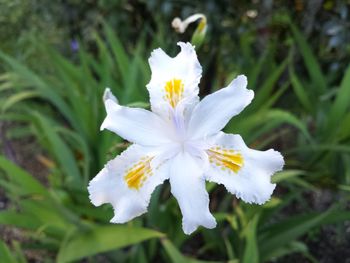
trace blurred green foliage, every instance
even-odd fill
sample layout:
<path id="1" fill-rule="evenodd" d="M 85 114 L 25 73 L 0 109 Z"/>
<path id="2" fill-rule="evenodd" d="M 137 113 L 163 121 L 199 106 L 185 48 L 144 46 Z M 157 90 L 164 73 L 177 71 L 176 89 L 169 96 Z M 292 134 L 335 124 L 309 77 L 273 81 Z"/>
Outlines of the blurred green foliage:
<path id="1" fill-rule="evenodd" d="M 340 43 L 336 51 L 327 47 L 327 36 L 316 31 L 326 24 L 322 19 L 313 21 L 317 29 L 301 32 L 297 23 L 289 18 L 310 12 L 309 8 L 296 0 L 292 5 L 239 1 L 233 5 L 225 1 L 211 2 L 196 1 L 190 4 L 170 1 L 58 1 L 51 5 L 43 5 L 42 1 L 19 1 L 2 1 L 0 20 L 8 25 L 1 28 L 1 37 L 8 36 L 1 44 L 0 58 L 3 69 L 0 75 L 0 122 L 17 122 L 27 127 L 12 125 L 3 136 L 8 141 L 33 137 L 39 142 L 47 157 L 48 180 L 45 184 L 4 156 L 0 156 L 0 185 L 10 202 L 0 214 L 0 225 L 16 227 L 22 230 L 26 240 L 9 244 L 0 243 L 0 258 L 8 262 L 27 262 L 28 251 L 36 251 L 43 262 L 70 262 L 87 258 L 92 262 L 208 262 L 275 262 L 295 252 L 311 262 L 318 262 L 308 248 L 305 236 L 324 225 L 335 224 L 341 229 L 345 228 L 344 221 L 350 219 L 350 212 L 346 211 L 350 188 L 350 102 L 350 67 L 343 62 L 349 57 L 347 43 Z M 125 142 L 110 132 L 100 132 L 99 127 L 105 115 L 101 97 L 105 87 L 110 87 L 122 104 L 148 108 L 148 96 L 145 86 L 151 76 L 147 61 L 151 49 L 160 46 L 172 54 L 176 53 L 175 41 L 189 40 L 195 29 L 195 25 L 180 37 L 170 29 L 171 18 L 178 16 L 184 18 L 197 10 L 208 15 L 208 31 L 203 44 L 197 52 L 204 69 L 204 75 L 200 85 L 202 95 L 212 92 L 228 83 L 236 75 L 242 73 L 248 75 L 249 87 L 255 91 L 255 99 L 247 109 L 228 124 L 225 131 L 241 134 L 247 143 L 260 150 L 272 146 L 282 151 L 286 161 L 286 169 L 272 178 L 280 186 L 273 198 L 263 206 L 250 205 L 239 202 L 220 187 L 213 184 L 207 184 L 211 197 L 211 208 L 219 224 L 215 230 L 200 229 L 192 236 L 184 235 L 181 228 L 181 214 L 175 200 L 171 197 L 168 184 L 157 188 L 152 198 L 147 214 L 124 225 L 111 225 L 107 222 L 113 214 L 109 205 L 97 208 L 90 204 L 86 187 L 88 182 L 107 161 L 125 149 Z M 337 201 L 313 212 L 311 196 L 325 189 L 333 191 Z M 337 11 L 342 4 L 335 1 L 327 1 L 318 8 L 321 15 L 331 8 Z M 51 38 L 49 31 L 39 26 L 44 21 L 50 21 L 54 32 L 63 32 Z M 46 14 L 49 20 L 39 19 L 38 25 L 29 27 L 26 23 L 40 14 Z M 23 46 L 11 32 L 16 32 L 29 41 Z M 348 16 L 341 14 L 339 23 Z M 313 33 L 319 38 L 309 40 Z M 27 50 L 35 50 L 30 55 L 26 55 Z M 29 12 L 29 18 L 22 17 Z"/>

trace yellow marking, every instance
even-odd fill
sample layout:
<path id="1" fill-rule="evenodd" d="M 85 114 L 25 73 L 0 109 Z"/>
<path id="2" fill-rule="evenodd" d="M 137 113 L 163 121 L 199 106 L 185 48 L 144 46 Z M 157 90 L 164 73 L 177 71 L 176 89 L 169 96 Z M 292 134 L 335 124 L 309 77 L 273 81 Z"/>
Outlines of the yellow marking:
<path id="1" fill-rule="evenodd" d="M 221 168 L 221 170 L 226 170 L 228 169 L 235 173 L 237 173 L 242 167 L 244 162 L 243 158 L 241 154 L 231 149 L 227 149 L 220 147 L 216 146 L 218 147 L 213 147 L 207 150 L 207 152 L 209 157 L 209 161 L 214 164 Z"/>
<path id="2" fill-rule="evenodd" d="M 184 90 L 184 85 L 180 79 L 175 79 L 175 78 L 167 82 L 166 81 L 165 90 L 166 93 L 165 98 L 170 104 L 173 108 L 175 108 L 177 104 L 182 98 L 182 97 Z"/>
<path id="3" fill-rule="evenodd" d="M 152 175 L 152 172 L 150 164 L 152 158 L 148 157 L 144 157 L 140 159 L 140 161 L 135 164 L 130 168 L 126 170 L 126 174 L 124 178 L 129 188 L 132 188 L 136 190 L 139 190 L 142 186 L 144 182 L 148 177 L 148 176 Z"/>
<path id="4" fill-rule="evenodd" d="M 205 17 L 203 17 L 198 25 L 197 29 L 198 29 L 199 32 L 202 32 L 206 26 L 207 22 Z"/>

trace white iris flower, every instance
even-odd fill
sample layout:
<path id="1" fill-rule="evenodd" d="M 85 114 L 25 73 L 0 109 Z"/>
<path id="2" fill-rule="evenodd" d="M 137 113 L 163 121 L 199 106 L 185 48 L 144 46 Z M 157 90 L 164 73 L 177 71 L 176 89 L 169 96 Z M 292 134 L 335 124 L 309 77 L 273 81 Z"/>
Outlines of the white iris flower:
<path id="1" fill-rule="evenodd" d="M 104 98 L 107 115 L 100 129 L 107 129 L 133 143 L 128 149 L 107 164 L 90 183 L 88 189 L 92 203 L 97 206 L 107 203 L 112 204 L 115 214 L 111 221 L 113 223 L 124 223 L 146 212 L 151 195 L 155 188 L 169 178 L 172 193 L 178 201 L 183 217 L 182 225 L 185 233 L 190 235 L 199 225 L 213 229 L 216 225 L 216 221 L 209 210 L 209 198 L 205 185 L 206 180 L 224 185 L 229 192 L 246 202 L 261 204 L 269 200 L 275 187 L 270 181 L 272 175 L 283 168 L 284 162 L 282 155 L 275 150 L 259 151 L 250 149 L 245 144 L 240 135 L 226 134 L 221 131 L 232 117 L 238 114 L 250 103 L 254 96 L 253 91 L 246 89 L 248 79 L 242 75 L 233 80 L 230 84 L 200 101 L 198 95 L 198 86 L 202 72 L 193 45 L 180 42 L 181 52 L 174 58 L 169 57 L 162 49 L 157 49 L 152 52 L 149 62 L 153 75 L 148 86 L 152 111 L 121 106 L 107 88 Z"/>

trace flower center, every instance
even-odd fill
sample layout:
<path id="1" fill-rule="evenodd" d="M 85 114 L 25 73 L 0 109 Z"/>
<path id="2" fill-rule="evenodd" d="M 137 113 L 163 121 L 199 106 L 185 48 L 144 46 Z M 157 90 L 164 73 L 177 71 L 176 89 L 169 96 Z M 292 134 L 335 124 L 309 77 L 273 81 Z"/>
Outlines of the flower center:
<path id="1" fill-rule="evenodd" d="M 241 154 L 231 149 L 228 149 L 217 146 L 218 147 L 213 147 L 207 150 L 207 155 L 208 153 L 210 163 L 212 163 L 216 165 L 222 169 L 223 170 L 228 170 L 233 172 L 236 173 L 242 168 L 244 162 L 243 158 Z"/>
<path id="2" fill-rule="evenodd" d="M 129 188 L 132 188 L 138 190 L 141 188 L 144 182 L 147 178 L 153 174 L 152 172 L 150 163 L 152 159 L 151 157 L 142 157 L 141 160 L 128 169 L 126 170 L 126 174 L 124 178 Z"/>
<path id="3" fill-rule="evenodd" d="M 184 85 L 181 79 L 175 79 L 175 78 L 171 80 L 166 82 L 165 89 L 165 94 L 166 92 L 165 98 L 174 109 L 178 103 L 182 98 L 182 97 L 184 90 Z"/>

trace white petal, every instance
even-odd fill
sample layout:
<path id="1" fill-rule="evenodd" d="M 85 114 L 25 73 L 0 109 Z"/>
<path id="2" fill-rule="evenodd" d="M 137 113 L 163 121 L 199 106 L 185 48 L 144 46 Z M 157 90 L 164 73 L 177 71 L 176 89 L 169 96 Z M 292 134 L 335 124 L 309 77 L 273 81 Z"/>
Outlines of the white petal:
<path id="1" fill-rule="evenodd" d="M 214 134 L 220 131 L 232 117 L 238 114 L 250 103 L 254 96 L 253 91 L 246 89 L 247 83 L 247 79 L 244 75 L 240 75 L 235 79 L 225 88 L 205 97 L 194 109 L 189 124 L 189 133 L 192 134 L 192 138 L 197 139 L 206 137 Z"/>
<path id="2" fill-rule="evenodd" d="M 114 132 L 123 138 L 131 142 L 142 145 L 159 145 L 169 142 L 169 132 L 165 129 L 168 127 L 160 117 L 149 111 L 143 109 L 126 107 L 118 105 L 114 100 L 106 99 L 105 104 L 107 115 L 101 126 L 101 130 L 106 129 Z"/>
<path id="3" fill-rule="evenodd" d="M 198 101 L 198 85 L 201 77 L 202 69 L 198 61 L 196 53 L 193 46 L 189 43 L 185 43 L 179 42 L 178 44 L 181 48 L 180 54 L 173 58 L 169 57 L 163 50 L 159 48 L 153 51 L 149 60 L 152 73 L 152 77 L 147 87 L 149 91 L 152 111 L 164 116 L 168 117 L 170 111 L 181 101 L 185 102 L 186 106 L 189 108 L 193 107 Z M 179 87 L 184 88 L 180 91 Z M 171 91 L 168 90 L 170 86 Z"/>
<path id="4" fill-rule="evenodd" d="M 238 171 L 234 171 L 229 168 L 230 164 L 223 165 L 221 160 L 226 158 L 213 158 L 209 169 L 205 175 L 207 180 L 222 184 L 226 187 L 228 191 L 245 201 L 245 202 L 252 203 L 262 204 L 271 198 L 272 193 L 276 185 L 271 183 L 271 176 L 276 172 L 282 170 L 284 163 L 282 155 L 278 152 L 271 149 L 266 151 L 261 151 L 249 149 L 239 135 L 226 134 L 221 132 L 215 138 L 212 143 L 213 149 L 218 152 L 223 150 L 232 150 L 235 152 L 233 153 L 226 151 L 227 156 L 226 161 L 230 159 L 233 160 L 231 156 L 237 153 L 240 154 L 243 162 L 241 167 L 236 167 Z"/>
<path id="5" fill-rule="evenodd" d="M 108 87 L 106 87 L 106 88 L 103 95 L 103 102 L 104 102 L 109 99 L 110 99 L 116 103 L 119 104 L 118 100 L 113 94 L 111 91 L 112 90 Z"/>
<path id="6" fill-rule="evenodd" d="M 136 145 L 132 145 L 120 155 L 108 162 L 95 178 L 90 181 L 88 188 L 90 200 L 95 206 L 99 206 L 105 203 L 111 203 L 114 209 L 115 215 L 110 221 L 114 223 L 124 223 L 146 212 L 150 199 L 152 193 L 156 187 L 168 178 L 168 165 L 165 163 L 160 166 L 152 164 L 152 155 L 146 148 Z"/>
<path id="7" fill-rule="evenodd" d="M 197 229 L 197 227 L 201 225 L 207 228 L 213 228 L 217 225 L 215 219 L 211 214 L 209 210 L 209 197 L 205 187 L 205 182 L 201 167 L 197 162 L 198 161 L 185 152 L 180 152 L 172 161 L 170 176 L 171 192 L 176 198 L 179 204 L 183 217 L 182 226 L 183 224 L 183 229 L 186 234 L 190 234 Z"/>

